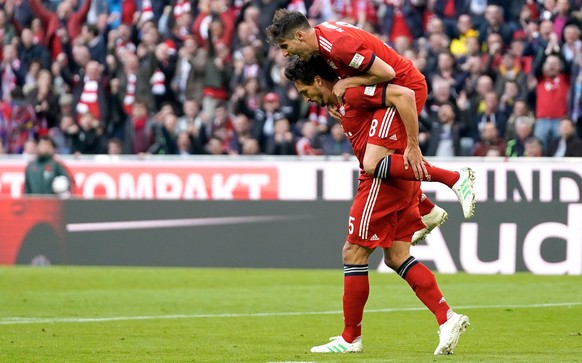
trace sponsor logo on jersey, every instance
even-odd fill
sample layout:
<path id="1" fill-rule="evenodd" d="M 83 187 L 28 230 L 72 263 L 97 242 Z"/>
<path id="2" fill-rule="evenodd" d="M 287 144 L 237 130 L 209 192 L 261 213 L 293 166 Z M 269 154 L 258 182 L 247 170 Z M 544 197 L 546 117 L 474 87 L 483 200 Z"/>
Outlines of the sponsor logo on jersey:
<path id="1" fill-rule="evenodd" d="M 398 139 L 396 135 L 397 134 L 394 134 L 390 136 L 389 139 L 395 141 L 399 140 Z"/>
<path id="2" fill-rule="evenodd" d="M 374 96 L 376 88 L 376 85 L 371 85 L 373 86 L 369 86 L 365 87 L 364 92 L 365 95 L 370 96 Z"/>
<path id="3" fill-rule="evenodd" d="M 331 68 L 337 70 L 338 68 L 333 61 L 329 60 L 328 63 Z"/>
<path id="4" fill-rule="evenodd" d="M 377 234 L 374 234 L 370 239 L 370 241 L 375 241 L 379 240 L 379 236 L 378 238 Z"/>
<path id="5" fill-rule="evenodd" d="M 365 59 L 364 56 L 358 53 L 356 53 L 349 64 L 349 66 L 356 69 L 360 67 Z"/>

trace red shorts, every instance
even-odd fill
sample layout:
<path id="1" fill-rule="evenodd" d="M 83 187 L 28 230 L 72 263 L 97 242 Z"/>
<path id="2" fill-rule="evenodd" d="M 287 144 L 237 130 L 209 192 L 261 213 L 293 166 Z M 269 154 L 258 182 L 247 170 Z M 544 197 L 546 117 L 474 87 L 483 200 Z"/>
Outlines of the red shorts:
<path id="1" fill-rule="evenodd" d="M 413 233 L 425 227 L 421 220 L 418 205 L 420 194 L 420 182 L 374 178 L 361 180 L 350 211 L 347 242 L 370 248 L 380 247 L 387 248 L 391 247 L 393 241 L 411 242 Z"/>
<path id="2" fill-rule="evenodd" d="M 396 153 L 402 154 L 407 144 L 407 136 L 404 124 L 399 114 L 394 106 L 377 110 L 374 114 L 368 138 L 368 143 L 384 147 L 391 150 L 395 150 Z M 412 89 L 415 93 L 417 114 L 420 114 L 427 98 L 427 91 L 426 82 L 416 82 Z"/>

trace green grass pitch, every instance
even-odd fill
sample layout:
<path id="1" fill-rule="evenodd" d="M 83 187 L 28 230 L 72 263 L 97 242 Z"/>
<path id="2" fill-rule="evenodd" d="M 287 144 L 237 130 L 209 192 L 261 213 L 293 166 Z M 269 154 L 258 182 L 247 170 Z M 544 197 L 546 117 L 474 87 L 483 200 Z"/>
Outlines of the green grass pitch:
<path id="1" fill-rule="evenodd" d="M 417 299 L 404 281 L 394 274 L 370 273 L 371 291 L 363 326 L 365 353 L 313 355 L 308 349 L 313 345 L 323 344 L 329 336 L 340 334 L 342 327 L 341 303 L 343 271 L 325 270 L 118 268 L 52 267 L 48 268 L 0 267 L 0 362 L 258 362 L 582 362 L 582 276 L 538 276 L 523 274 L 509 276 L 437 275 L 437 279 L 449 303 L 458 311 L 469 315 L 472 325 L 462 337 L 454 355 L 434 357 L 432 353 L 438 341 L 436 321 Z"/>

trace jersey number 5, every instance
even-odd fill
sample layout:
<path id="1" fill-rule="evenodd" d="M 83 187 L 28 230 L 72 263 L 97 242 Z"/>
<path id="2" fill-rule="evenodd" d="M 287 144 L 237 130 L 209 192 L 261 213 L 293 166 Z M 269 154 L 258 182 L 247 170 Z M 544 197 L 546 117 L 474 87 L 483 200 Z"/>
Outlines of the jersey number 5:
<path id="1" fill-rule="evenodd" d="M 354 228 L 355 228 L 353 223 L 355 219 L 355 217 L 350 216 L 349 219 L 349 226 L 348 231 L 350 235 L 353 234 L 354 230 Z"/>

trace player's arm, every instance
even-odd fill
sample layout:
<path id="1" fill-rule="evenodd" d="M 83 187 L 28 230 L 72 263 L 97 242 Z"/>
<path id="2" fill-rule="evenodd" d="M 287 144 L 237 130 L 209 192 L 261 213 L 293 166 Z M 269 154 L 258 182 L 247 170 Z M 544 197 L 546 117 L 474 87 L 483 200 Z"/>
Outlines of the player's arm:
<path id="1" fill-rule="evenodd" d="M 407 146 L 403 155 L 405 168 L 411 166 L 414 172 L 415 176 L 418 180 L 423 180 L 425 176 L 429 176 L 425 164 L 427 161 L 423 156 L 419 146 L 419 142 L 418 138 L 419 132 L 419 124 L 416 103 L 415 94 L 413 90 L 397 85 L 389 84 L 385 89 L 385 94 L 386 106 L 392 105 L 396 108 L 405 127 L 407 138 Z"/>
<path id="2" fill-rule="evenodd" d="M 378 57 L 374 57 L 371 65 L 367 72 L 361 75 L 349 77 L 340 80 L 333 86 L 333 93 L 342 101 L 345 94 L 346 89 L 355 87 L 366 86 L 391 81 L 395 76 L 395 72 L 392 66 L 391 66 Z"/>
<path id="3" fill-rule="evenodd" d="M 332 57 L 334 62 L 338 62 L 355 70 L 358 75 L 345 78 L 337 82 L 333 88 L 333 92 L 341 101 L 347 88 L 363 86 L 367 86 L 390 81 L 395 77 L 395 69 L 391 66 L 375 55 L 373 51 L 364 45 L 361 41 L 349 36 L 343 36 L 334 41 Z"/>
<path id="4" fill-rule="evenodd" d="M 407 135 L 407 145 L 404 155 L 404 163 L 405 167 L 412 166 L 414 172 L 417 179 L 421 179 L 428 174 L 424 163 L 426 162 L 420 150 L 418 138 L 418 117 L 416 107 L 415 92 L 408 88 L 391 84 L 385 84 L 382 88 L 379 84 L 372 97 L 360 97 L 361 102 L 360 107 L 374 108 L 395 107 L 405 127 Z M 386 151 L 384 147 L 374 144 L 368 143 L 365 154 L 363 163 L 364 169 L 369 175 L 373 175 L 379 161 L 386 155 Z M 347 92 L 351 96 L 352 92 Z"/>
<path id="5" fill-rule="evenodd" d="M 391 84 L 388 85 L 384 90 L 385 107 L 394 106 L 398 112 L 402 120 L 406 130 L 408 143 L 408 146 L 419 147 L 418 135 L 419 133 L 419 124 L 417 112 L 415 95 L 414 91 L 408 88 Z"/>
<path id="6" fill-rule="evenodd" d="M 342 79 L 335 84 L 334 91 L 339 83 L 343 83 L 344 93 L 346 88 L 372 85 L 391 81 L 396 76 L 395 71 L 392 66 L 391 66 L 378 57 L 374 56 L 371 65 L 367 71 L 367 72 L 361 75 L 353 76 Z"/>

